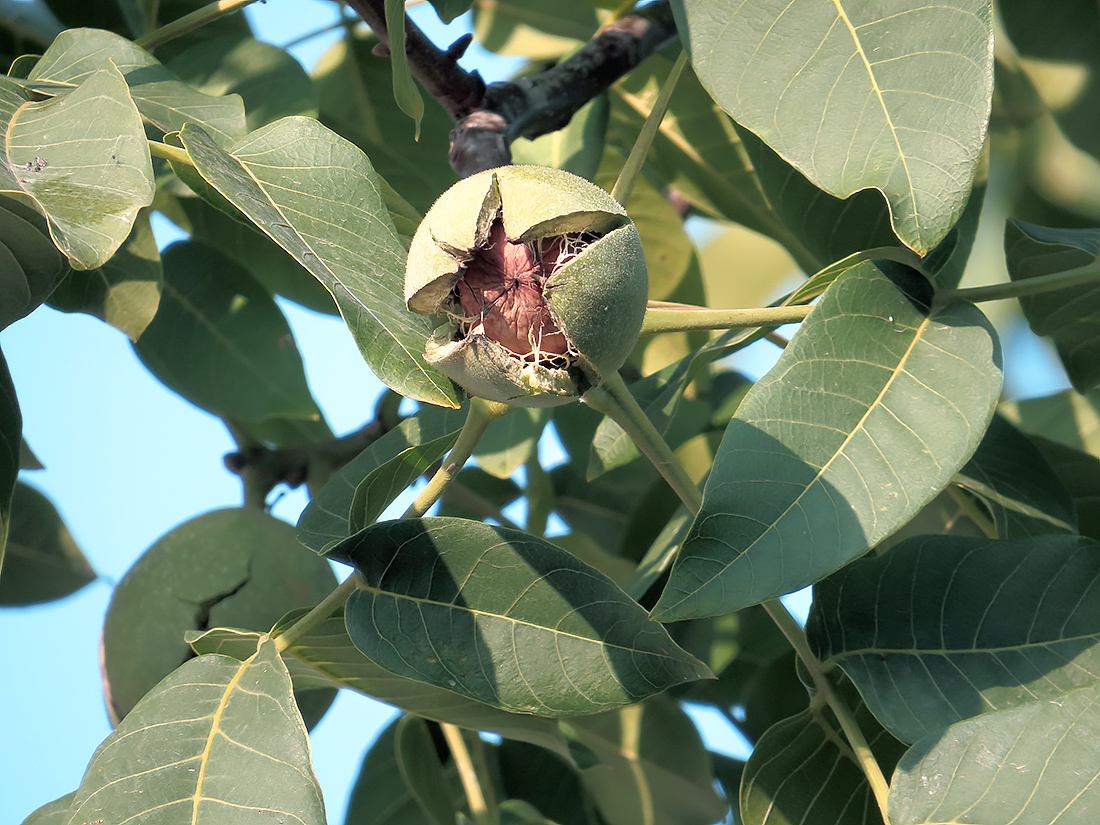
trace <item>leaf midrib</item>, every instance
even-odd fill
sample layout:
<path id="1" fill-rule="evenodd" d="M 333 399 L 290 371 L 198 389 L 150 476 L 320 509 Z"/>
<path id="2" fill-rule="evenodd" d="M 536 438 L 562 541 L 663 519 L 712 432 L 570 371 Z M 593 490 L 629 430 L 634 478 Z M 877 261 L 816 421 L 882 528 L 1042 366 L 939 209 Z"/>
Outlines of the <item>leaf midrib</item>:
<path id="1" fill-rule="evenodd" d="M 230 697 L 247 668 L 260 655 L 258 651 L 239 665 L 235 674 L 225 687 L 217 707 L 211 717 L 211 725 L 203 751 L 199 756 L 199 770 L 196 782 L 196 790 L 192 797 L 193 808 L 191 820 L 192 825 L 198 825 L 199 807 L 205 798 L 202 793 L 206 768 L 209 763 L 214 740 L 219 732 L 221 720 Z"/>
<path id="2" fill-rule="evenodd" d="M 709 578 L 698 585 L 692 593 L 684 595 L 675 605 L 671 605 L 669 609 L 679 605 L 717 580 L 775 529 L 802 500 L 809 490 L 817 485 L 837 458 L 845 454 L 845 450 L 857 433 L 862 432 L 870 413 L 881 405 L 883 399 L 900 375 L 906 374 L 905 365 L 921 338 L 924 330 L 932 321 L 932 316 L 926 316 L 917 327 L 913 328 L 914 333 L 910 343 L 877 396 L 868 406 L 861 418 L 846 436 L 842 443 L 815 474 L 798 495 L 768 526 L 760 535 Z M 707 517 L 722 515 L 721 513 L 711 513 Z"/>
<path id="3" fill-rule="evenodd" d="M 878 84 L 870 62 L 864 50 L 856 30 L 843 7 L 841 0 L 832 0 L 840 20 L 845 24 L 853 41 L 856 51 L 866 70 L 870 84 L 878 102 L 895 144 L 900 162 L 905 173 L 911 202 L 915 204 L 916 200 L 916 194 L 906 154 L 903 149 L 893 120 L 883 98 L 882 91 Z M 920 210 L 912 208 L 912 216 L 918 237 L 921 233 L 921 217 Z"/>
<path id="4" fill-rule="evenodd" d="M 572 633 L 555 629 L 526 620 L 514 618 L 469 607 L 459 606 L 451 602 L 444 602 L 399 594 L 369 585 L 360 585 L 360 591 L 422 606 L 439 607 L 493 619 L 498 619 L 517 625 L 524 626 L 548 632 L 558 636 L 598 645 L 602 647 L 634 653 L 643 653 L 647 655 L 659 656 L 670 661 L 681 661 L 676 657 L 634 647 L 611 643 L 599 638 L 588 638 Z M 577 608 L 572 608 L 570 612 L 575 613 Z M 605 603 L 611 600 L 600 600 Z"/>

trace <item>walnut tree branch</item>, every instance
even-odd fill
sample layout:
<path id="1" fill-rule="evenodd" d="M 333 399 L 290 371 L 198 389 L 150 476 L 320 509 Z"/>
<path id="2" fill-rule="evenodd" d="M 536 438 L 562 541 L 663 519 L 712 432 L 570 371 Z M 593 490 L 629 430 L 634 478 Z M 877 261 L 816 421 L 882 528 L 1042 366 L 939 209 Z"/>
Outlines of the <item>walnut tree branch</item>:
<path id="1" fill-rule="evenodd" d="M 511 162 L 509 144 L 517 137 L 533 138 L 562 128 L 579 109 L 678 35 L 668 0 L 661 0 L 641 8 L 606 27 L 574 55 L 536 75 L 485 85 L 477 72 L 468 72 L 456 64 L 469 41 L 463 37 L 445 52 L 434 45 L 411 20 L 406 19 L 406 50 L 412 75 L 448 110 L 457 123 L 451 134 L 451 166 L 462 176 Z M 364 19 L 383 43 L 388 43 L 384 19 L 384 0 L 348 0 L 348 4 Z"/>

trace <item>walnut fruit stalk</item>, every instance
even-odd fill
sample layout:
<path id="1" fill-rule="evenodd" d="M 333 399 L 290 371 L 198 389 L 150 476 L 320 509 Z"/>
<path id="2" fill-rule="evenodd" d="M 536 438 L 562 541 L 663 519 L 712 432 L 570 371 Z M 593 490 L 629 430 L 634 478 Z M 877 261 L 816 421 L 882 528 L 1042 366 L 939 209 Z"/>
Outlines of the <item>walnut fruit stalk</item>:
<path id="1" fill-rule="evenodd" d="M 594 184 L 564 171 L 536 166 L 507 166 L 474 175 L 454 185 L 436 201 L 418 228 L 409 251 L 404 295 L 409 310 L 447 318 L 428 343 L 424 358 L 475 396 L 519 406 L 552 406 L 574 400 L 623 364 L 637 340 L 647 304 L 648 278 L 639 236 L 622 206 Z"/>

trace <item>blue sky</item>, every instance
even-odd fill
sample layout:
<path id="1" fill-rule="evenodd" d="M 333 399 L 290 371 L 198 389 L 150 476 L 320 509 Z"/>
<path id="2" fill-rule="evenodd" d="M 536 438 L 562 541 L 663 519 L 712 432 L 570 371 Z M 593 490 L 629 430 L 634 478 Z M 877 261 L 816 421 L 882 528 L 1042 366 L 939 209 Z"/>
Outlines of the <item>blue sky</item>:
<path id="1" fill-rule="evenodd" d="M 18 822 L 40 805 L 75 788 L 95 747 L 109 732 L 99 680 L 98 647 L 100 629 L 112 587 L 141 552 L 172 526 L 213 508 L 240 504 L 240 482 L 222 468 L 221 457 L 234 447 L 221 423 L 162 387 L 139 363 L 123 335 L 89 316 L 60 314 L 44 307 L 0 334 L 0 344 L 9 362 L 23 411 L 26 438 L 48 469 L 23 476 L 51 497 L 102 578 L 65 601 L 35 608 L 0 611 L 1 662 L 9 671 L 0 683 L 0 742 L 0 799 L 5 807 L 2 822 Z M 366 367 L 341 321 L 282 304 L 294 330 L 314 393 L 337 433 L 353 430 L 369 418 L 381 386 Z M 346 796 L 363 752 L 392 709 L 346 690 L 312 737 L 314 764 L 323 787 L 331 823 L 342 822 Z M 334 5 L 316 0 L 274 0 L 247 10 L 261 37 L 279 45 L 335 19 Z M 1012 333 L 1007 343 L 1021 355 L 1022 373 L 1042 380 L 1030 390 L 1038 394 L 1065 386 L 1060 370 L 1033 338 Z M 698 714 L 711 746 L 743 755 L 744 751 L 717 715 Z M 413 10 L 439 44 L 449 43 L 468 26 L 460 21 L 444 31 L 426 3 Z M 491 80 L 506 74 L 515 63 L 492 61 L 475 47 L 465 60 Z M 293 523 L 306 502 L 302 492 L 289 492 L 277 503 L 275 514 Z M 333 34 L 298 46 L 294 54 L 309 68 L 337 35 Z M 759 375 L 775 356 L 764 345 L 749 369 Z M 160 224 L 162 243 L 173 234 Z"/>

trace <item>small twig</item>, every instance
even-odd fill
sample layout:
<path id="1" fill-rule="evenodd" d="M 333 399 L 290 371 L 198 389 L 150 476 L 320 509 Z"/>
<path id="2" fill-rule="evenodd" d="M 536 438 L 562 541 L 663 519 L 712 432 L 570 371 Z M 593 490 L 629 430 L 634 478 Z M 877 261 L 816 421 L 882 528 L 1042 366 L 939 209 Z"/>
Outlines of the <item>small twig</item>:
<path id="1" fill-rule="evenodd" d="M 412 73 L 429 94 L 439 102 L 456 119 L 474 109 L 484 96 L 486 86 L 477 71 L 469 72 L 459 67 L 457 62 L 464 49 L 441 50 L 428 39 L 415 23 L 406 17 L 405 22 L 405 48 Z M 385 20 L 384 0 L 346 0 L 347 4 L 363 19 L 383 44 L 388 47 L 389 38 Z"/>
<path id="2" fill-rule="evenodd" d="M 668 0 L 659 0 L 611 23 L 571 57 L 535 76 L 486 85 L 478 73 L 465 71 L 457 63 L 469 40 L 461 39 L 445 51 L 436 47 L 407 16 L 405 24 L 405 48 L 411 72 L 429 94 L 447 110 L 458 124 L 452 134 L 451 164 L 459 174 L 466 175 L 511 162 L 508 146 L 517 137 L 534 138 L 563 128 L 577 111 L 652 54 L 677 38 L 676 27 Z M 346 0 L 385 45 L 389 43 L 384 14 L 384 0 Z"/>
<path id="3" fill-rule="evenodd" d="M 293 488 L 307 481 L 315 488 L 320 487 L 334 471 L 346 464 L 380 437 L 400 423 L 401 417 L 397 411 L 402 397 L 391 391 L 383 394 L 376 405 L 374 418 L 358 430 L 345 436 L 292 447 L 271 448 L 248 436 L 244 428 L 229 420 L 225 422 L 238 446 L 238 451 L 226 454 L 223 460 L 227 470 L 241 477 L 246 489 L 246 500 L 253 502 L 260 496 L 263 501 L 273 488 L 284 483 Z"/>
<path id="4" fill-rule="evenodd" d="M 786 349 L 790 342 L 790 340 L 774 331 L 767 333 L 763 339 L 782 349 Z"/>

